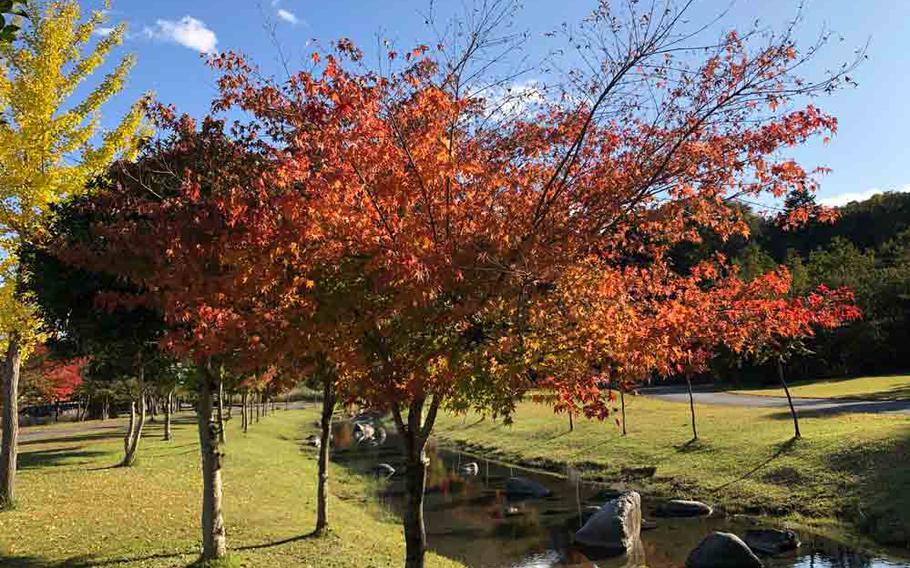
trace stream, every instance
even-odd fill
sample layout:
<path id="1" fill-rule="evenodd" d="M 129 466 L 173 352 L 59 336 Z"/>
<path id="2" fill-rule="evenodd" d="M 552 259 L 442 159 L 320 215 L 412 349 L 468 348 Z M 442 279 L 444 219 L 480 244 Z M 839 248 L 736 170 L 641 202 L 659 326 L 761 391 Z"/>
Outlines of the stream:
<path id="1" fill-rule="evenodd" d="M 609 485 L 580 480 L 571 470 L 563 477 L 535 472 L 437 447 L 431 440 L 426 451 L 430 460 L 425 501 L 425 520 L 429 549 L 473 568 L 617 568 L 622 567 L 681 568 L 691 550 L 709 533 L 716 530 L 742 535 L 746 529 L 776 527 L 774 519 L 734 518 L 715 516 L 704 518 L 654 518 L 653 511 L 658 503 L 642 495 L 643 518 L 653 522 L 653 528 L 641 532 L 643 551 L 635 557 L 590 558 L 572 544 L 572 536 L 581 525 L 581 516 L 587 506 L 604 504 Z M 404 504 L 404 484 L 401 452 L 392 432 L 380 443 L 367 444 L 357 443 L 353 422 L 340 422 L 333 429 L 332 461 L 358 473 L 369 473 L 380 463 L 390 464 L 398 472 L 381 485 L 377 498 L 389 509 L 400 517 Z M 776 568 L 910 568 L 910 559 L 887 558 L 848 547 L 800 529 L 801 548 L 781 556 L 762 558 L 766 566 Z M 536 499 L 515 499 L 507 496 L 504 489 L 507 478 L 519 476 L 541 484 L 552 492 L 548 497 Z M 465 474 L 465 465 L 477 463 L 477 475 Z"/>

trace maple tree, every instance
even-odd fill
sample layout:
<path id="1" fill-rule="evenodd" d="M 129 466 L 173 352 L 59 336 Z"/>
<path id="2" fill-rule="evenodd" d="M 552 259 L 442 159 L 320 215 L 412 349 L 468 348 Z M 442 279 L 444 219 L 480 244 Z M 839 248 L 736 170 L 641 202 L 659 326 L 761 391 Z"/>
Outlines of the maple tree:
<path id="1" fill-rule="evenodd" d="M 83 383 L 83 371 L 88 362 L 87 358 L 60 359 L 52 357 L 51 351 L 45 344 L 34 347 L 33 357 L 23 371 L 23 390 L 28 398 L 35 403 L 50 403 L 70 400 L 75 393 L 77 388 Z"/>
<path id="2" fill-rule="evenodd" d="M 703 369 L 719 344 L 746 351 L 755 330 L 769 326 L 782 335 L 809 333 L 817 302 L 780 304 L 790 282 L 783 272 L 743 284 L 728 260 L 720 256 L 683 272 L 673 265 L 670 252 L 679 243 L 698 241 L 706 230 L 722 239 L 749 231 L 735 201 L 815 189 L 814 176 L 781 152 L 814 136 L 834 133 L 837 121 L 812 105 L 791 109 L 798 98 L 836 88 L 838 76 L 812 83 L 796 73 L 814 48 L 801 55 L 789 32 L 768 37 L 730 32 L 708 47 L 686 44 L 690 37 L 678 29 L 688 6 L 640 13 L 632 2 L 627 20 L 602 3 L 588 21 L 583 43 L 597 46 L 596 72 L 576 78 L 583 93 L 548 101 L 517 115 L 491 116 L 489 100 L 473 90 L 471 61 L 495 35 L 482 28 L 461 46 L 418 47 L 402 56 L 389 51 L 390 69 L 371 71 L 363 65 L 361 52 L 347 40 L 338 41 L 334 52 L 313 55 L 313 69 L 294 74 L 283 85 L 264 78 L 242 57 L 228 53 L 213 61 L 223 72 L 218 110 L 238 108 L 255 116 L 282 163 L 273 176 L 284 211 L 294 211 L 287 250 L 309 251 L 296 257 L 295 273 L 322 270 L 304 281 L 350 281 L 345 268 L 355 261 L 363 286 L 334 311 L 341 324 L 334 329 L 346 353 L 325 345 L 346 395 L 374 407 L 390 410 L 405 444 L 408 502 L 404 519 L 408 566 L 422 566 L 426 543 L 422 515 L 426 460 L 424 449 L 441 405 L 457 411 L 475 407 L 508 416 L 523 392 L 542 383 L 589 416 L 606 417 L 610 406 L 603 385 Z M 842 306 L 842 294 L 817 294 L 826 305 Z"/>
<path id="3" fill-rule="evenodd" d="M 610 412 L 609 385 L 627 388 L 648 377 L 703 370 L 719 344 L 744 353 L 778 337 L 799 336 L 852 316 L 845 291 L 820 290 L 806 298 L 789 298 L 789 276 L 783 269 L 746 282 L 721 254 L 684 269 L 673 264 L 672 249 L 710 233 L 722 240 L 749 231 L 735 200 L 815 189 L 814 175 L 783 154 L 785 149 L 836 130 L 836 121 L 812 105 L 792 110 L 798 98 L 836 88 L 838 76 L 811 83 L 796 73 L 809 54 L 799 54 L 791 35 L 726 34 L 708 47 L 686 43 L 692 36 L 678 29 L 688 7 L 639 13 L 633 1 L 624 20 L 602 2 L 585 25 L 584 41 L 598 46 L 597 72 L 574 77 L 582 91 L 505 113 L 471 81 L 488 52 L 501 44 L 497 17 L 480 18 L 474 31 L 452 45 L 387 53 L 390 68 L 369 70 L 352 42 L 340 39 L 332 51 L 313 55 L 313 66 L 281 83 L 263 77 L 241 56 L 228 53 L 212 59 L 221 74 L 214 111 L 242 110 L 252 119 L 230 127 L 209 116 L 199 123 L 159 107 L 155 116 L 167 133 L 92 203 L 101 216 L 92 244 L 73 258 L 129 279 L 144 290 L 133 300 L 161 311 L 169 329 L 163 343 L 175 354 L 192 360 L 198 367 L 204 486 L 203 559 L 218 558 L 227 552 L 220 506 L 221 449 L 212 404 L 218 366 L 258 375 L 262 369 L 298 370 L 321 360 L 332 365 L 326 392 L 391 412 L 402 440 L 406 469 L 406 567 L 422 567 L 426 541 L 422 510 L 426 479 L 426 444 L 440 409 L 477 409 L 508 417 L 527 390 L 542 385 L 554 392 L 554 407 L 604 419 Z"/>

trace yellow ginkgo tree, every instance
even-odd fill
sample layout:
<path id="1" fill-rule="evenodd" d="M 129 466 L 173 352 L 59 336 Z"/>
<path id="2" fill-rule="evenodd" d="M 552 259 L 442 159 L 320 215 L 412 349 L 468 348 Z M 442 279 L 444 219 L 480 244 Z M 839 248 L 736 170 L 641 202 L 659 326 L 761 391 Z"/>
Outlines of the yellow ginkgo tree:
<path id="1" fill-rule="evenodd" d="M 122 23 L 112 29 L 104 28 L 108 6 L 84 17 L 76 0 L 25 2 L 23 22 L 27 22 L 14 42 L 0 45 L 0 265 L 0 345 L 5 353 L 2 369 L 3 415 L 2 452 L 0 456 L 0 508 L 14 504 L 18 423 L 18 377 L 20 364 L 39 335 L 40 322 L 28 296 L 19 292 L 26 277 L 17 260 L 21 245 L 38 240 L 52 204 L 86 191 L 90 181 L 103 173 L 115 159 L 133 157 L 144 131 L 141 104 L 136 103 L 113 129 L 102 128 L 100 108 L 122 90 L 134 60 L 130 55 L 120 58 L 105 75 L 97 73 L 114 48 L 122 44 L 126 30 Z"/>

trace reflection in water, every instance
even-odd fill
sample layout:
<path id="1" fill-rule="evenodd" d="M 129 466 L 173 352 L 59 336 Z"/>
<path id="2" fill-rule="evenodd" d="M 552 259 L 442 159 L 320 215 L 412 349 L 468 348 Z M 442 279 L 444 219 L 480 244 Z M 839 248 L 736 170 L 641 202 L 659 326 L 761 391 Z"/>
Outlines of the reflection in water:
<path id="1" fill-rule="evenodd" d="M 585 507 L 603 505 L 604 485 L 582 481 L 570 470 L 566 479 L 543 475 L 429 446 L 429 466 L 425 512 L 429 547 L 435 552 L 460 561 L 473 568 L 634 568 L 644 566 L 652 568 L 682 568 L 689 552 L 709 531 L 720 530 L 740 534 L 754 525 L 748 521 L 719 518 L 658 519 L 655 529 L 642 532 L 641 549 L 628 557 L 598 558 L 573 546 L 572 535 L 581 525 Z M 389 509 L 401 514 L 404 501 L 403 463 L 397 439 L 391 432 L 383 445 L 358 444 L 352 434 L 353 426 L 349 422 L 337 424 L 333 433 L 333 460 L 356 471 L 367 472 L 380 463 L 388 463 L 400 472 L 388 481 L 380 496 Z M 910 561 L 891 561 L 874 557 L 809 534 L 802 534 L 803 547 L 789 555 L 765 560 L 765 565 L 774 568 L 910 568 Z M 543 484 L 553 493 L 545 499 L 517 499 L 506 494 L 504 487 L 507 479 L 515 474 Z M 654 504 L 643 498 L 644 518 L 652 518 Z"/>

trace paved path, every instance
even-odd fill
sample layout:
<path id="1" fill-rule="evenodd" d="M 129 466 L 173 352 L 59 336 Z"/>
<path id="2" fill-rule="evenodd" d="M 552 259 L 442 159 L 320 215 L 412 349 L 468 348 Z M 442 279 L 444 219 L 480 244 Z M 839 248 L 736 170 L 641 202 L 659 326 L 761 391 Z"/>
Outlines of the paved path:
<path id="1" fill-rule="evenodd" d="M 810 398 L 793 398 L 793 404 L 799 412 L 806 415 L 818 414 L 865 413 L 910 414 L 910 400 L 882 401 L 878 400 Z M 764 408 L 779 408 L 789 411 L 786 397 L 749 395 L 702 389 L 695 389 L 693 398 L 697 404 L 710 404 Z M 653 387 L 641 389 L 641 394 L 664 400 L 688 403 L 688 393 L 684 386 L 669 386 L 667 387 Z"/>

